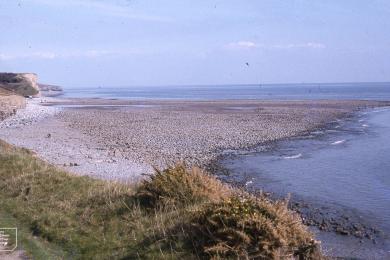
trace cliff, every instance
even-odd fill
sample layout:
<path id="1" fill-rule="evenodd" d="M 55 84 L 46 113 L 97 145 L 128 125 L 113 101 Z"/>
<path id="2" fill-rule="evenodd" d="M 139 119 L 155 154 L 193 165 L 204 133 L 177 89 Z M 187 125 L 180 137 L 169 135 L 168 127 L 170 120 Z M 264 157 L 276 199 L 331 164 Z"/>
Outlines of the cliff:
<path id="1" fill-rule="evenodd" d="M 40 95 L 46 97 L 50 97 L 59 96 L 63 94 L 63 90 L 60 86 L 44 84 L 38 83 L 39 88 L 40 92 Z"/>
<path id="2" fill-rule="evenodd" d="M 37 82 L 37 75 L 33 73 L 0 73 L 0 87 L 13 93 L 22 96 L 34 96 L 38 94 L 39 94 L 39 88 Z"/>

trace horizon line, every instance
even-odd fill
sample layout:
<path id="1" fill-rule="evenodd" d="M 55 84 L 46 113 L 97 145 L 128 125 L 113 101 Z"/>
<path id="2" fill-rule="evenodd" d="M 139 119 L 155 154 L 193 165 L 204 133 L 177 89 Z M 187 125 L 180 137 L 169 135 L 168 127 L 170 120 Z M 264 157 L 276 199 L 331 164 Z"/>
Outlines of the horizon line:
<path id="1" fill-rule="evenodd" d="M 240 83 L 234 84 L 236 83 L 220 84 L 173 84 L 151 85 L 110 85 L 112 86 L 103 85 L 87 86 L 81 87 L 79 86 L 75 87 L 71 87 L 60 85 L 58 86 L 69 88 L 79 88 L 77 89 L 84 88 L 120 88 L 143 87 L 207 87 L 214 86 L 212 87 L 235 86 L 263 86 L 268 85 L 266 86 L 275 85 L 322 85 L 345 84 L 390 84 L 390 81 L 359 81 L 355 82 L 351 81 L 347 81 L 343 82 L 301 82 L 279 83 Z M 39 83 L 42 84 L 53 85 L 57 85 L 59 84 L 43 83 Z"/>

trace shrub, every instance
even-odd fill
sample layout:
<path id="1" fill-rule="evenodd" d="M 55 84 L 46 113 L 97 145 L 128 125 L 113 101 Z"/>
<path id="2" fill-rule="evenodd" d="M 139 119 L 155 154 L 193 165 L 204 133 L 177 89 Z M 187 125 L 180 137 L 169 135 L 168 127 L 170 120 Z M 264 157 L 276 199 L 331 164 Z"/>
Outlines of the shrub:
<path id="1" fill-rule="evenodd" d="M 185 165 L 181 164 L 177 164 L 162 171 L 156 170 L 155 174 L 151 175 L 149 179 L 144 181 L 139 187 L 136 195 L 142 205 L 152 207 L 169 203 L 180 204 L 192 204 L 198 202 L 215 202 L 227 197 L 231 193 L 231 189 L 212 176 L 205 173 L 198 168 L 187 169 Z"/>
<path id="2" fill-rule="evenodd" d="M 151 240 L 168 242 L 169 247 L 182 243 L 187 244 L 187 249 L 202 258 L 279 259 L 321 259 L 321 254 L 318 242 L 314 240 L 312 235 L 303 224 L 299 216 L 287 209 L 287 201 L 279 201 L 275 202 L 261 196 L 255 197 L 243 191 L 228 187 L 214 177 L 203 172 L 197 168 L 187 169 L 184 165 L 180 164 L 168 168 L 163 171 L 158 171 L 140 186 L 136 196 L 142 200 L 141 204 L 150 207 L 162 206 L 170 209 L 170 205 L 174 205 L 175 212 L 180 212 L 180 217 L 176 219 L 176 223 L 169 231 L 165 228 L 163 234 L 155 237 Z"/>
<path id="3" fill-rule="evenodd" d="M 187 233 L 192 236 L 192 242 L 196 248 L 206 256 L 212 258 L 228 258 L 253 259 L 288 259 L 296 258 L 303 259 L 321 259 L 321 253 L 318 243 L 306 229 L 303 225 L 299 217 L 288 210 L 285 201 L 272 202 L 264 198 L 256 198 L 249 195 L 241 196 L 234 195 L 230 198 L 218 203 L 209 204 L 193 214 L 194 216 L 187 227 Z"/>

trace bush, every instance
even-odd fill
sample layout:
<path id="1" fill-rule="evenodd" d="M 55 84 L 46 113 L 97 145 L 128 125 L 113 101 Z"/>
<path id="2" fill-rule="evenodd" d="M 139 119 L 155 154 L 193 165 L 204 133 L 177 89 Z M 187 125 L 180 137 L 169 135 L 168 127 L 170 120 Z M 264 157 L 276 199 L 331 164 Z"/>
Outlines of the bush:
<path id="1" fill-rule="evenodd" d="M 156 170 L 155 174 L 151 175 L 149 179 L 144 181 L 140 186 L 136 195 L 140 201 L 141 205 L 149 207 L 154 207 L 158 205 L 162 205 L 171 203 L 176 204 L 193 204 L 199 202 L 215 202 L 227 197 L 231 194 L 232 190 L 228 186 L 223 184 L 213 176 L 207 174 L 195 167 L 189 170 L 182 164 L 178 164 L 162 171 Z"/>
<path id="2" fill-rule="evenodd" d="M 192 235 L 192 242 L 198 250 L 208 257 L 213 258 L 267 259 L 289 259 L 293 258 L 306 259 L 321 259 L 321 253 L 318 243 L 306 229 L 302 224 L 300 218 L 287 209 L 287 203 L 283 201 L 276 202 L 272 202 L 264 198 L 256 198 L 249 195 L 239 196 L 233 195 L 232 197 L 224 201 L 207 205 L 201 210 L 195 213 L 187 228 L 187 233 Z"/>
<path id="3" fill-rule="evenodd" d="M 179 164 L 162 171 L 158 171 L 140 186 L 136 195 L 141 200 L 141 204 L 150 207 L 162 206 L 169 209 L 172 204 L 175 210 L 180 212 L 181 216 L 170 230 L 164 230 L 164 234 L 153 239 L 160 241 L 165 240 L 170 246 L 180 243 L 186 243 L 188 249 L 202 258 L 231 258 L 258 259 L 284 259 L 288 258 L 313 259 L 321 259 L 320 246 L 303 224 L 299 216 L 287 209 L 287 201 L 272 201 L 264 197 L 256 197 L 237 189 L 230 188 L 215 178 L 203 172 L 197 168 L 187 169 L 185 165 Z"/>

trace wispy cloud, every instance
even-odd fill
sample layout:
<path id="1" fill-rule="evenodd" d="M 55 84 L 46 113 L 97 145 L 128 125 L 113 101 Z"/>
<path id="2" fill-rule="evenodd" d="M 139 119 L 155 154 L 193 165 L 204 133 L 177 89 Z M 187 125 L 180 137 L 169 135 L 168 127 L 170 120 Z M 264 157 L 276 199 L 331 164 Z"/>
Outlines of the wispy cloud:
<path id="1" fill-rule="evenodd" d="M 270 45 L 256 43 L 251 41 L 239 41 L 237 42 L 232 42 L 224 46 L 225 49 L 234 50 L 243 50 L 264 49 L 296 49 L 322 49 L 326 48 L 326 45 L 322 43 L 314 42 L 301 43 L 287 44 L 268 44 Z"/>
<path id="2" fill-rule="evenodd" d="M 0 53 L 0 60 L 8 60 L 31 59 L 50 60 L 57 59 L 82 58 L 95 58 L 106 57 L 123 56 L 127 56 L 144 53 L 143 51 L 131 50 L 118 51 L 106 50 L 87 50 L 83 51 L 41 51 L 31 52 L 9 53 Z"/>
<path id="3" fill-rule="evenodd" d="M 279 49 L 286 49 L 303 48 L 318 49 L 322 49 L 326 48 L 326 45 L 322 43 L 312 42 L 306 42 L 308 43 L 293 44 L 277 45 L 273 45 L 269 46 L 272 48 Z"/>
<path id="4" fill-rule="evenodd" d="M 229 49 L 254 49 L 258 47 L 259 46 L 255 43 L 250 41 L 240 41 L 236 42 L 233 42 L 226 45 L 225 47 Z"/>
<path id="5" fill-rule="evenodd" d="M 24 59 L 28 58 L 43 59 L 53 59 L 57 57 L 57 54 L 50 52 L 34 52 L 30 53 L 16 53 L 18 54 L 11 53 L 13 54 L 5 53 L 0 53 L 0 60 L 9 60 Z"/>
<path id="6" fill-rule="evenodd" d="M 130 8 L 130 1 L 128 0 L 117 1 L 113 2 L 100 0 L 25 0 L 27 2 L 39 5 L 49 6 L 61 8 L 65 8 L 69 7 L 72 8 L 76 7 L 81 8 L 84 10 L 94 10 L 99 12 L 102 14 L 110 16 L 126 18 L 137 20 L 164 22 L 171 21 L 171 18 L 167 17 L 163 17 L 155 15 L 152 15 L 141 13 L 136 12 Z"/>

